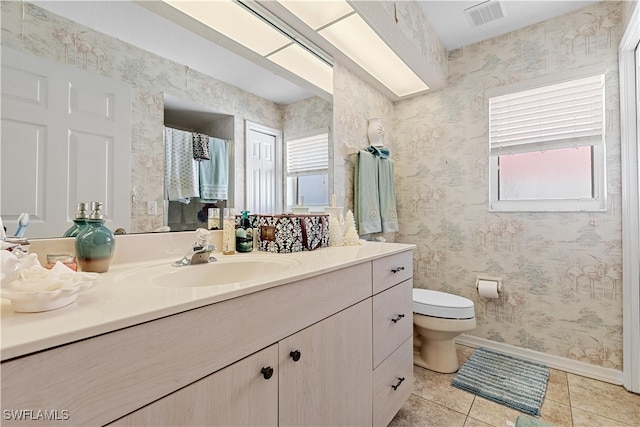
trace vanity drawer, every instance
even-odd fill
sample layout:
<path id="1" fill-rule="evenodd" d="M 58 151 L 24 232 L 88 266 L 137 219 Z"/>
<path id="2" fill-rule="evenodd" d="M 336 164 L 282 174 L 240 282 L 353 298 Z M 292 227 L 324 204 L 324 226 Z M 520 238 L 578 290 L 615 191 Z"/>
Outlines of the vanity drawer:
<path id="1" fill-rule="evenodd" d="M 412 335 L 413 330 L 412 301 L 412 289 L 413 281 L 410 279 L 402 283 L 374 296 L 373 299 L 373 367 L 374 369 L 403 342 Z"/>
<path id="2" fill-rule="evenodd" d="M 373 373 L 373 426 L 387 426 L 401 407 L 402 407 L 410 396 L 413 390 L 413 339 L 410 337 L 377 368 Z"/>
<path id="3" fill-rule="evenodd" d="M 413 250 L 404 252 L 379 259 L 373 261 L 373 294 L 376 294 L 392 286 L 402 282 L 412 277 L 413 273 Z"/>

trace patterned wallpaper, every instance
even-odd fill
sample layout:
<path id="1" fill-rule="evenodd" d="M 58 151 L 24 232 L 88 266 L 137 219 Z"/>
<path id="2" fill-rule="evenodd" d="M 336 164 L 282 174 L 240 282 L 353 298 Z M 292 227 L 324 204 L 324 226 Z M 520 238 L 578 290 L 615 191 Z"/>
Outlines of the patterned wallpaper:
<path id="1" fill-rule="evenodd" d="M 387 1 L 383 1 L 382 5 L 390 17 L 397 17 L 397 24 L 402 32 L 413 42 L 422 55 L 432 66 L 432 71 L 437 77 L 437 81 L 446 81 L 447 73 L 447 51 L 433 28 L 422 12 L 421 8 L 416 1 L 401 1 L 397 2 Z"/>
<path id="2" fill-rule="evenodd" d="M 333 106 L 332 102 L 323 99 L 317 96 L 313 96 L 291 104 L 283 106 L 283 134 L 296 135 L 311 130 L 328 129 L 332 127 L 332 120 Z"/>
<path id="3" fill-rule="evenodd" d="M 333 161 L 335 180 L 334 191 L 337 196 L 339 206 L 343 202 L 344 210 L 353 209 L 353 153 L 369 145 L 367 137 L 368 118 L 382 118 L 382 122 L 385 129 L 385 145 L 392 147 L 393 135 L 392 122 L 393 104 L 390 100 L 339 63 L 334 63 L 334 104 L 333 121 L 335 129 L 335 140 Z M 389 241 L 393 241 L 393 234 L 387 236 Z"/>
<path id="4" fill-rule="evenodd" d="M 386 129 L 385 142 L 396 162 L 396 186 L 401 233 L 384 237 L 390 240 L 416 244 L 414 286 L 442 290 L 469 297 L 476 302 L 478 328 L 471 334 L 516 346 L 617 369 L 622 368 L 620 158 L 617 63 L 616 47 L 622 32 L 620 3 L 606 1 L 554 19 L 450 52 L 448 88 L 394 104 L 339 63 L 334 65 L 334 154 L 331 162 L 335 173 L 333 191 L 349 210 L 353 205 L 352 152 L 367 146 L 367 119 L 380 116 Z M 488 88 L 594 64 L 607 65 L 607 167 L 609 210 L 600 213 L 488 213 L 488 146 L 485 92 Z M 244 141 L 244 118 L 278 128 L 284 116 L 281 107 L 192 70 L 56 16 L 30 4 L 2 0 L 2 45 L 73 65 L 130 83 L 134 89 L 133 161 L 144 166 L 133 170 L 133 181 L 140 200 L 156 199 L 162 192 L 162 95 L 165 91 L 236 116 L 236 141 Z M 474 285 L 477 274 L 503 277 L 505 291 L 499 300 L 478 300 Z M 142 203 L 133 206 L 133 231 L 146 231 L 162 224 L 161 216 L 149 221 Z M 244 145 L 236 143 L 236 177 L 244 177 Z M 245 198 L 241 184 L 236 186 L 236 207 Z"/>
<path id="5" fill-rule="evenodd" d="M 25 2 L 1 0 L 2 45 L 58 62 L 66 63 L 88 71 L 129 83 L 132 88 L 132 166 L 132 187 L 136 188 L 138 202 L 132 204 L 132 220 L 130 232 L 143 232 L 150 231 L 162 225 L 164 212 L 162 208 L 164 155 L 163 130 L 163 93 L 167 92 L 180 98 L 214 108 L 221 113 L 235 115 L 235 207 L 241 207 L 244 200 L 244 142 L 244 123 L 245 119 L 276 128 L 282 128 L 282 107 L 274 103 L 217 80 L 188 67 L 171 61 L 51 13 L 37 6 Z M 148 199 L 159 201 L 158 216 L 147 216 L 145 203 Z"/>
<path id="6" fill-rule="evenodd" d="M 414 286 L 459 294 L 475 301 L 478 325 L 471 335 L 614 369 L 622 369 L 621 202 L 619 108 L 617 48 L 622 31 L 620 2 L 605 1 L 557 18 L 449 52 L 449 80 L 447 89 L 396 103 L 389 123 L 393 136 L 392 153 L 400 167 L 396 168 L 400 229 L 395 241 L 416 244 Z M 596 213 L 493 213 L 488 211 L 488 182 L 487 89 L 532 78 L 593 65 L 606 65 L 606 129 L 608 210 Z M 504 293 L 498 300 L 478 299 L 474 284 L 478 275 L 498 276 L 504 278 Z"/>

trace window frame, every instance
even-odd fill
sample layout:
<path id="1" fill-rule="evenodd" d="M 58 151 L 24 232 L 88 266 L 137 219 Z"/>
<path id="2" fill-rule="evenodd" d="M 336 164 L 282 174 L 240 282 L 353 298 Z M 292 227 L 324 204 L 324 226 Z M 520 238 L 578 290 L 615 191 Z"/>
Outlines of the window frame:
<path id="1" fill-rule="evenodd" d="M 327 191 L 329 194 L 329 188 L 331 153 L 330 154 L 331 140 L 330 130 L 326 128 L 320 128 L 313 130 L 294 133 L 289 137 L 285 138 L 283 154 L 284 162 L 283 172 L 285 185 L 285 192 L 284 199 L 285 209 L 289 210 L 292 206 L 297 206 L 299 196 L 298 181 L 299 177 L 313 175 L 327 175 Z M 289 173 L 288 154 L 288 146 L 289 142 L 304 139 L 319 137 L 326 134 L 327 154 L 327 164 L 326 168 L 320 169 L 315 169 L 307 171 Z M 323 211 L 324 205 L 309 205 L 305 203 L 305 206 L 310 208 L 310 212 Z M 296 203 L 290 204 L 290 198 Z M 295 193 L 292 196 L 291 192 Z M 291 183 L 289 179 L 293 180 Z"/>
<path id="2" fill-rule="evenodd" d="M 492 154 L 489 144 L 489 211 L 494 212 L 598 212 L 607 211 L 606 171 L 606 128 L 605 117 L 603 115 L 602 134 L 598 141 L 586 145 L 592 147 L 592 175 L 591 173 L 593 197 L 589 198 L 543 199 L 511 200 L 499 200 L 499 164 L 500 154 Z M 487 90 L 488 127 L 487 132 L 489 137 L 491 115 L 489 100 L 494 97 L 561 83 L 597 75 L 603 75 L 603 91 L 606 84 L 606 69 L 601 66 L 593 66 L 567 72 L 539 78 Z M 547 146 L 549 150 L 568 147 L 557 142 L 549 142 Z M 523 152 L 534 152 L 538 149 L 530 149 Z M 603 92 L 603 105 L 606 99 Z"/>

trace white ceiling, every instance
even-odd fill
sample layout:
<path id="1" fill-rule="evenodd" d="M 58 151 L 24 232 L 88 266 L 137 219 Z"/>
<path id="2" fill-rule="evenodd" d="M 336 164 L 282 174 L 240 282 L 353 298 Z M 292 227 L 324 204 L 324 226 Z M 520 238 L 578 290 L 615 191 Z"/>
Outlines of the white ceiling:
<path id="1" fill-rule="evenodd" d="M 113 1 L 43 1 L 35 0 L 36 4 L 52 12 L 184 65 L 277 103 L 286 104 L 311 96 L 311 92 L 298 86 L 236 54 L 224 49 L 129 0 Z M 530 1 L 502 0 L 508 17 L 472 29 L 464 14 L 463 10 L 483 1 L 443 0 L 419 0 L 421 8 L 448 50 L 457 48 L 542 21 L 583 7 L 597 1 L 557 0 L 542 0 Z"/>
<path id="2" fill-rule="evenodd" d="M 438 35 L 447 50 L 451 50 L 480 41 L 484 40 L 558 16 L 584 7 L 597 2 L 598 0 L 585 1 L 571 0 L 531 0 L 527 1 L 513 0 L 502 0 L 501 2 L 506 14 L 504 18 L 473 28 L 466 17 L 464 10 L 475 5 L 486 2 L 486 0 L 420 0 L 419 3 L 423 12 Z"/>

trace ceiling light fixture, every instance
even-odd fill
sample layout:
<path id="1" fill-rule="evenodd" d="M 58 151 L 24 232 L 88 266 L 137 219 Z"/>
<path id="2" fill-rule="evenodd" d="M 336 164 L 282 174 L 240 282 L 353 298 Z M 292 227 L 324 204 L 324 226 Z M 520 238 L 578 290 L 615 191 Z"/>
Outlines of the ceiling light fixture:
<path id="1" fill-rule="evenodd" d="M 208 2 L 202 1 L 192 1 L 164 0 L 167 4 L 197 20 L 228 38 L 237 42 L 261 56 L 273 62 L 315 85 L 331 95 L 333 91 L 332 58 L 325 52 L 274 15 L 254 2 L 225 0 Z"/>
<path id="2" fill-rule="evenodd" d="M 281 0 L 281 4 L 297 17 L 357 64 L 397 96 L 401 97 L 415 94 L 429 89 L 428 85 L 416 75 L 346 1 L 314 2 L 293 1 Z"/>
<path id="3" fill-rule="evenodd" d="M 254 15 L 292 41 L 308 51 L 313 55 L 330 66 L 333 66 L 333 59 L 325 52 L 278 17 L 257 3 L 252 1 L 248 1 L 236 0 L 237 4 L 243 7 Z"/>

